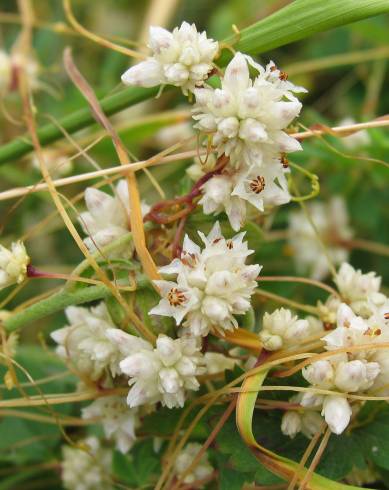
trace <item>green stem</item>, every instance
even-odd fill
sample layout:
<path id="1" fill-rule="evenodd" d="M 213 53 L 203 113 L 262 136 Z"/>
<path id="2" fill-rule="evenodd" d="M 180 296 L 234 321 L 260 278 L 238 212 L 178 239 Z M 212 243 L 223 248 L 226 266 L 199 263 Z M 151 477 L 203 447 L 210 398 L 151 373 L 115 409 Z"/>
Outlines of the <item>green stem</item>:
<path id="1" fill-rule="evenodd" d="M 129 87 L 113 95 L 106 97 L 101 100 L 101 106 L 106 115 L 111 115 L 138 103 L 148 99 L 157 95 L 160 87 L 150 88 Z M 9 161 L 23 156 L 34 150 L 30 138 L 24 135 L 4 145 L 0 149 L 0 164 L 5 163 Z M 59 125 L 70 134 L 96 123 L 94 117 L 89 108 L 85 108 L 64 117 L 59 121 Z M 55 124 L 47 124 L 38 130 L 38 135 L 41 145 L 44 146 L 59 139 L 63 138 L 63 133 Z"/>
<path id="2" fill-rule="evenodd" d="M 112 293 L 106 285 L 100 285 L 83 288 L 75 292 L 68 292 L 63 290 L 48 298 L 38 302 L 23 310 L 11 316 L 3 322 L 5 329 L 9 332 L 14 331 L 30 323 L 62 310 L 68 306 L 81 304 L 100 299 L 104 299 Z"/>

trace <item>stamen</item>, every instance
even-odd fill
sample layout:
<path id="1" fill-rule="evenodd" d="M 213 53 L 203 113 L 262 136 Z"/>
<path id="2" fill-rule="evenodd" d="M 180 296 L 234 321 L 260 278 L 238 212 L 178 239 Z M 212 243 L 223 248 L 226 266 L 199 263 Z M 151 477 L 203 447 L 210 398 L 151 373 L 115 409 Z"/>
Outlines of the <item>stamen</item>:
<path id="1" fill-rule="evenodd" d="M 256 194 L 262 193 L 261 192 L 264 190 L 265 186 L 265 180 L 263 176 L 257 176 L 257 178 L 252 180 L 249 184 L 250 190 Z"/>

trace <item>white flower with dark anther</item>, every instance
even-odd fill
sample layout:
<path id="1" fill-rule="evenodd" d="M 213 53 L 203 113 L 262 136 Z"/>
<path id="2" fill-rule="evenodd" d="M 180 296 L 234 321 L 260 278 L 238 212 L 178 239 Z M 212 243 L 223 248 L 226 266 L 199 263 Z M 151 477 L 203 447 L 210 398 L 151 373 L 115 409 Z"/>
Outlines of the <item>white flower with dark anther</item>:
<path id="1" fill-rule="evenodd" d="M 198 443 L 188 443 L 177 456 L 174 463 L 174 471 L 177 477 L 180 477 L 190 466 L 202 447 L 202 445 Z M 182 479 L 183 483 L 187 484 L 191 484 L 200 480 L 204 480 L 213 473 L 213 469 L 208 460 L 208 456 L 205 452 L 200 459 L 199 463 Z"/>
<path id="2" fill-rule="evenodd" d="M 301 341 L 321 332 L 323 328 L 320 322 L 313 322 L 307 319 L 300 319 L 292 313 L 289 309 L 279 308 L 270 314 L 266 312 L 263 318 L 262 330 L 259 333 L 259 337 L 265 349 L 272 351 L 299 344 Z"/>
<path id="3" fill-rule="evenodd" d="M 148 342 L 117 329 L 112 329 L 107 333 L 112 342 L 116 343 L 122 354 L 120 365 L 121 372 L 129 377 L 130 390 L 127 399 L 128 406 L 133 407 L 160 402 L 169 408 L 180 407 L 184 405 L 186 391 L 191 390 L 197 391 L 200 386 L 196 376 L 205 373 L 203 356 L 196 340 L 189 337 L 174 339 L 162 334 L 158 336 L 155 348 Z"/>
<path id="4" fill-rule="evenodd" d="M 96 437 L 89 437 L 81 442 L 83 449 L 71 446 L 64 446 L 62 450 L 61 475 L 63 485 L 66 490 L 109 490 L 113 489 L 109 477 L 111 471 L 112 453 L 110 450 L 102 448 L 99 441 Z"/>
<path id="5" fill-rule="evenodd" d="M 112 342 L 107 333 L 108 330 L 113 328 L 114 326 L 104 303 L 100 303 L 98 306 L 90 308 L 71 306 L 65 309 L 65 313 L 68 319 L 69 325 L 52 332 L 51 336 L 58 345 L 56 352 L 63 358 L 70 361 L 81 375 L 85 376 L 93 380 L 97 380 L 103 375 L 105 371 L 109 371 L 113 377 L 120 373 L 119 366 L 119 362 L 122 358 L 116 343 Z"/>
<path id="6" fill-rule="evenodd" d="M 336 395 L 334 395 L 325 397 L 323 404 L 322 414 L 331 431 L 338 435 L 342 433 L 348 425 L 350 421 L 352 413 L 350 405 L 345 397 Z"/>
<path id="7" fill-rule="evenodd" d="M 291 197 L 288 190 L 288 185 L 284 174 L 285 172 L 281 165 L 278 163 L 267 164 L 260 167 L 255 166 L 251 167 L 248 173 L 240 176 L 234 189 L 232 195 L 244 200 L 254 206 L 258 211 L 263 212 L 265 208 L 284 204 L 290 201 Z"/>
<path id="8" fill-rule="evenodd" d="M 296 411 L 289 410 L 284 413 L 282 418 L 281 425 L 281 430 L 283 434 L 291 438 L 293 438 L 301 431 L 302 427 L 302 422 L 300 414 Z"/>
<path id="9" fill-rule="evenodd" d="M 223 211 L 227 214 L 232 228 L 237 232 L 243 226 L 246 216 L 246 205 L 250 204 L 259 211 L 262 212 L 267 208 L 283 204 L 290 201 L 290 196 L 287 183 L 282 166 L 278 163 L 250 167 L 249 172 L 231 173 L 227 172 L 213 177 L 204 184 L 201 189 L 203 196 L 199 203 L 203 205 L 203 212 L 206 214 L 218 214 Z"/>
<path id="10" fill-rule="evenodd" d="M 235 365 L 239 364 L 239 360 L 225 356 L 224 354 L 213 352 L 207 352 L 204 354 L 204 358 L 206 369 L 207 374 L 216 374 L 224 372 L 226 370 L 232 370 L 235 366 Z"/>
<path id="11" fill-rule="evenodd" d="M 205 336 L 212 330 L 222 334 L 227 330 L 237 329 L 238 323 L 234 315 L 246 313 L 250 306 L 250 300 L 256 286 L 256 279 L 261 269 L 260 265 L 245 265 L 246 259 L 252 252 L 243 240 L 244 233 L 240 233 L 231 239 L 227 240 L 222 236 L 219 223 L 216 223 L 207 237 L 203 233 L 198 232 L 205 246 L 203 250 L 186 236 L 183 245 L 183 250 L 179 259 L 175 259 L 171 264 L 160 269 L 160 273 L 176 275 L 176 281 L 155 281 L 162 297 L 158 305 L 151 310 L 150 314 L 174 317 L 178 326 L 182 324 L 193 336 Z"/>
<path id="12" fill-rule="evenodd" d="M 184 95 L 198 87 L 202 86 L 205 80 L 213 69 L 213 61 L 217 54 L 219 49 L 218 43 L 207 37 L 205 32 L 199 33 L 194 24 L 183 22 L 179 28 L 177 27 L 171 32 L 159 27 L 150 27 L 149 47 L 153 53 L 150 57 L 127 70 L 122 76 L 122 82 L 127 85 L 133 85 L 145 87 L 150 87 L 158 85 L 173 85 L 182 88 Z"/>
<path id="13" fill-rule="evenodd" d="M 348 260 L 349 250 L 340 243 L 349 240 L 353 234 L 349 224 L 347 209 L 343 198 L 339 197 L 333 197 L 328 203 L 314 202 L 307 206 L 307 211 L 313 222 L 316 228 L 320 238 L 324 242 L 328 254 L 333 264 L 337 265 Z M 293 250 L 296 265 L 299 271 L 304 272 L 309 271 L 312 278 L 319 279 L 324 279 L 329 272 L 329 266 L 328 259 L 324 253 L 315 231 L 310 222 L 303 211 L 296 211 L 289 214 L 289 243 Z"/>
<path id="14" fill-rule="evenodd" d="M 82 409 L 82 418 L 87 420 L 96 418 L 98 423 L 102 424 L 106 437 L 115 441 L 117 449 L 123 453 L 127 453 L 133 445 L 136 439 L 135 430 L 139 423 L 139 418 L 137 409 L 128 407 L 125 398 L 118 396 L 108 396 L 99 398 L 92 402 L 92 404 Z"/>
<path id="15" fill-rule="evenodd" d="M 379 292 L 381 285 L 381 277 L 377 276 L 375 272 L 370 272 L 363 274 L 361 270 L 357 270 L 347 263 L 343 263 L 339 269 L 335 279 L 335 282 L 342 296 L 350 305 L 355 312 L 364 316 L 369 316 L 371 311 L 369 300 L 374 303 L 385 302 L 385 296 Z"/>
<path id="16" fill-rule="evenodd" d="M 114 197 L 104 192 L 94 188 L 87 188 L 85 192 L 85 200 L 88 211 L 81 213 L 79 220 L 85 233 L 89 236 L 84 241 L 89 250 L 93 252 L 128 233 L 129 229 L 130 216 L 130 208 L 128 188 L 126 180 L 122 179 L 117 183 Z M 127 244 L 120 250 L 115 250 L 116 253 L 120 252 L 128 257 L 132 255 L 133 249 L 132 244 Z M 142 212 L 144 216 L 149 210 L 149 206 L 142 202 Z"/>
<path id="17" fill-rule="evenodd" d="M 13 242 L 10 249 L 9 249 L 0 244 L 0 289 L 7 287 L 14 284 L 20 284 L 26 278 L 27 272 L 27 267 L 30 261 L 30 257 L 28 255 L 24 244 L 20 241 L 16 242 Z"/>
<path id="18" fill-rule="evenodd" d="M 280 80 L 279 76 L 272 76 L 270 70 L 275 64 L 269 64 L 266 70 L 251 59 L 241 53 L 237 53 L 226 68 L 224 76 L 221 81 L 222 87 L 215 89 L 210 87 L 195 89 L 196 103 L 194 110 L 194 118 L 197 122 L 196 126 L 199 130 L 213 135 L 213 144 L 216 148 L 219 155 L 225 154 L 230 157 L 232 164 L 239 168 L 243 165 L 260 165 L 283 152 L 293 152 L 302 148 L 296 139 L 289 136 L 284 130 L 300 112 L 302 105 L 292 93 L 306 91 L 286 81 Z M 255 80 L 250 80 L 249 65 L 253 66 L 259 73 Z"/>

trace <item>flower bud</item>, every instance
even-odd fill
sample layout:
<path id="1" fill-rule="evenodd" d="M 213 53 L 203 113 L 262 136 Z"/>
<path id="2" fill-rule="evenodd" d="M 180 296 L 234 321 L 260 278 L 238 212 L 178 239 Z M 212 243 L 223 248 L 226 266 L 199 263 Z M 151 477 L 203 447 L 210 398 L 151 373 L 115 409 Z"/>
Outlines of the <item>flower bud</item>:
<path id="1" fill-rule="evenodd" d="M 149 46 L 155 54 L 160 54 L 162 50 L 170 48 L 173 42 L 173 37 L 171 33 L 165 29 L 157 26 L 150 26 L 149 31 Z"/>
<path id="2" fill-rule="evenodd" d="M 262 343 L 264 348 L 269 351 L 273 351 L 281 349 L 283 345 L 283 341 L 281 336 L 277 335 L 274 335 L 265 329 L 266 330 L 262 330 L 259 334 L 259 337 Z"/>
<path id="3" fill-rule="evenodd" d="M 202 303 L 202 310 L 203 314 L 209 317 L 213 322 L 217 323 L 222 321 L 226 319 L 229 315 L 229 311 L 228 304 L 224 301 L 218 298 L 210 296 L 207 296 Z"/>
<path id="4" fill-rule="evenodd" d="M 349 424 L 352 412 L 351 408 L 346 398 L 339 396 L 335 395 L 333 396 L 329 396 L 324 399 L 322 414 L 325 418 L 325 420 L 329 427 L 332 432 L 338 435 L 342 433 L 346 428 Z"/>
<path id="5" fill-rule="evenodd" d="M 312 385 L 319 386 L 324 389 L 329 388 L 333 385 L 334 377 L 334 371 L 332 366 L 330 362 L 326 360 L 321 360 L 316 362 L 315 362 L 303 369 L 302 374 L 305 379 Z"/>
<path id="6" fill-rule="evenodd" d="M 175 85 L 181 85 L 189 78 L 189 73 L 186 67 L 181 63 L 173 63 L 175 64 L 165 65 L 163 71 L 168 83 Z"/>
<path id="7" fill-rule="evenodd" d="M 237 136 L 239 128 L 239 122 L 237 118 L 235 117 L 227 117 L 229 118 L 224 118 L 218 125 L 218 130 L 224 137 L 229 138 L 233 138 Z"/>
<path id="8" fill-rule="evenodd" d="M 165 335 L 160 335 L 157 340 L 156 343 L 158 354 L 161 360 L 166 367 L 172 366 L 174 364 L 179 360 L 181 356 L 181 352 L 179 348 L 177 348 L 175 341 L 171 338 Z"/>
<path id="9" fill-rule="evenodd" d="M 379 364 L 375 362 L 367 363 L 360 360 L 355 360 L 348 362 L 342 362 L 336 367 L 335 383 L 338 388 L 345 392 L 355 392 L 366 389 L 372 385 L 380 370 Z"/>
<path id="10" fill-rule="evenodd" d="M 25 278 L 27 274 L 27 265 L 29 264 L 30 260 L 24 245 L 21 241 L 12 243 L 10 250 L 1 245 L 0 246 L 0 289 L 16 283 L 21 283 Z"/>
<path id="11" fill-rule="evenodd" d="M 239 137 L 245 140 L 255 143 L 260 142 L 264 142 L 268 140 L 268 136 L 264 125 L 254 119 L 248 118 L 241 123 L 239 133 Z"/>
<path id="12" fill-rule="evenodd" d="M 155 60 L 151 58 L 130 68 L 122 75 L 121 79 L 124 84 L 128 85 L 146 87 L 151 87 L 160 84 L 162 80 L 162 76 L 161 65 Z"/>
<path id="13" fill-rule="evenodd" d="M 302 426 L 301 420 L 301 416 L 295 411 L 288 411 L 283 414 L 281 425 L 281 430 L 283 434 L 290 437 L 290 438 L 294 438 L 301 430 Z"/>
<path id="14" fill-rule="evenodd" d="M 174 394 L 178 392 L 183 385 L 183 382 L 176 370 L 172 368 L 167 368 L 160 370 L 159 375 L 160 384 L 165 392 L 170 394 Z"/>
<path id="15" fill-rule="evenodd" d="M 311 410 L 305 410 L 301 417 L 302 426 L 301 430 L 304 435 L 310 439 L 315 435 L 321 430 L 323 424 L 323 420 L 319 413 L 315 411 Z"/>

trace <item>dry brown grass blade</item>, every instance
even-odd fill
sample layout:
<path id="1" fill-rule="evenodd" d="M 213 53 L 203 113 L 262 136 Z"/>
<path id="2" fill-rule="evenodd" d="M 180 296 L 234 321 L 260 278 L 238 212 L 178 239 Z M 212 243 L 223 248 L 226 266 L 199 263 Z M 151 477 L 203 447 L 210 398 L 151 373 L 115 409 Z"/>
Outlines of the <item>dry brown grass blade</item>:
<path id="1" fill-rule="evenodd" d="M 143 223 L 140 198 L 135 173 L 130 171 L 127 175 L 127 179 L 129 194 L 131 212 L 130 217 L 131 230 L 133 233 L 135 248 L 146 274 L 151 281 L 160 278 L 157 268 L 147 248 Z M 119 136 L 101 108 L 98 100 L 88 83 L 79 71 L 73 62 L 70 49 L 66 48 L 64 55 L 64 61 L 65 67 L 71 79 L 85 97 L 90 106 L 95 118 L 107 131 L 112 139 L 113 143 L 121 164 L 126 165 L 130 164 L 130 160 L 126 149 Z"/>

